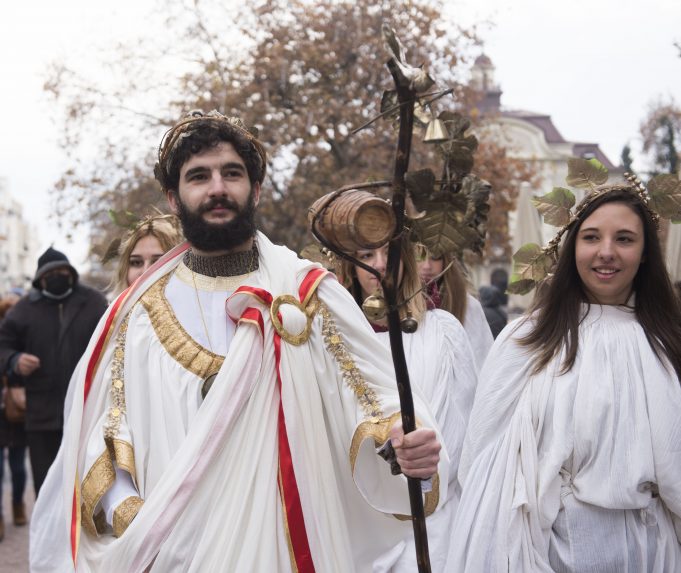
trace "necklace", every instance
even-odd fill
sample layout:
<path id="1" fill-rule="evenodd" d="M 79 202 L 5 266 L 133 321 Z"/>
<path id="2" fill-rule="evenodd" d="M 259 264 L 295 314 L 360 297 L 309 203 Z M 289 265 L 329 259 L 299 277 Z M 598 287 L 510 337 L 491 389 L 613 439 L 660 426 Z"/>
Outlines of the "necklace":
<path id="1" fill-rule="evenodd" d="M 206 323 L 198 291 L 196 284 L 195 275 L 194 271 L 192 269 L 191 274 L 198 307 L 202 323 L 204 330 L 209 346 L 211 352 L 214 353 L 212 343 Z"/>
<path id="2" fill-rule="evenodd" d="M 200 275 L 211 277 L 227 277 L 247 274 L 256 270 L 259 268 L 259 255 L 256 242 L 254 240 L 253 247 L 249 250 L 212 257 L 198 255 L 190 249 L 185 254 L 183 260 L 184 264 L 192 271 Z"/>

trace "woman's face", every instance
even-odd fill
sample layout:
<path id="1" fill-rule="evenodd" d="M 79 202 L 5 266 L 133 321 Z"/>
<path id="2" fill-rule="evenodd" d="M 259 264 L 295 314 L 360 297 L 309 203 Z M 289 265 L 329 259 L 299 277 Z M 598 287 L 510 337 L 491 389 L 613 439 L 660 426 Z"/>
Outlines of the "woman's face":
<path id="1" fill-rule="evenodd" d="M 642 260 L 644 248 L 644 232 L 643 223 L 636 212 L 625 204 L 614 202 L 605 204 L 595 210 L 582 224 L 577 233 L 575 248 L 576 265 L 578 273 L 590 302 L 609 305 L 625 304 L 632 291 L 632 284 Z"/>
<path id="2" fill-rule="evenodd" d="M 438 258 L 434 258 L 427 255 L 423 260 L 418 261 L 418 271 L 420 279 L 424 282 L 428 282 L 441 273 L 444 266 L 444 262 L 442 257 Z"/>
<path id="3" fill-rule="evenodd" d="M 388 244 L 375 249 L 358 250 L 355 255 L 358 260 L 371 267 L 380 273 L 381 277 L 385 275 L 387 267 L 388 251 Z M 362 297 L 365 298 L 373 294 L 378 290 L 382 290 L 379 280 L 371 273 L 355 265 L 355 270 L 362 292 Z M 399 281 L 402 281 L 403 266 L 402 261 L 400 261 Z"/>
<path id="4" fill-rule="evenodd" d="M 164 254 L 162 247 L 158 239 L 152 235 L 147 235 L 138 240 L 129 257 L 128 261 L 127 284 L 130 285 L 140 276 Z"/>

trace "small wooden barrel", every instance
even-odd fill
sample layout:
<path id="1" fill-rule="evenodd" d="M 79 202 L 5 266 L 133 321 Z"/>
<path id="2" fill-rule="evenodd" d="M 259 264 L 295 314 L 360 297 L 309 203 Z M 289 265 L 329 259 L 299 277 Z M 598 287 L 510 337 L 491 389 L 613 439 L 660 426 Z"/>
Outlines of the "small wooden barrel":
<path id="1" fill-rule="evenodd" d="M 367 191 L 353 189 L 337 195 L 334 191 L 318 199 L 310 208 L 308 214 L 308 219 L 311 226 L 314 218 L 328 203 L 328 206 L 317 220 L 316 230 L 332 245 L 347 253 L 352 253 L 359 249 L 372 249 L 380 247 L 389 241 L 395 230 L 396 222 L 392 208 L 388 202 Z"/>

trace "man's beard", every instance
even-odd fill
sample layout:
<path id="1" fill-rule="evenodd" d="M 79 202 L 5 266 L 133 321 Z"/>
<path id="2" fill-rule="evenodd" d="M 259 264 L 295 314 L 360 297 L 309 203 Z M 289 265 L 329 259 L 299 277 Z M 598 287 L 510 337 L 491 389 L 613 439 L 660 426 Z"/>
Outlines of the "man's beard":
<path id="1" fill-rule="evenodd" d="M 192 246 L 201 251 L 208 252 L 231 250 L 243 244 L 253 237 L 256 231 L 255 218 L 255 199 L 253 190 L 251 190 L 246 205 L 242 207 L 234 201 L 225 197 L 212 198 L 195 211 L 190 211 L 177 195 L 178 214 L 185 237 Z M 208 223 L 203 218 L 203 214 L 218 206 L 228 208 L 236 214 L 232 220 L 222 223 Z"/>

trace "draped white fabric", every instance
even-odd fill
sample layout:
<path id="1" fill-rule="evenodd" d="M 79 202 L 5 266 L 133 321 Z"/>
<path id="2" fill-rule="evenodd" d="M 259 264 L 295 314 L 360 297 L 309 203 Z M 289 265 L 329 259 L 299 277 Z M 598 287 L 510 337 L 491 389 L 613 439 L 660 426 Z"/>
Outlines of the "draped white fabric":
<path id="1" fill-rule="evenodd" d="M 665 260 L 670 277 L 673 282 L 681 281 L 681 224 L 670 224 L 668 229 L 665 256 Z"/>
<path id="2" fill-rule="evenodd" d="M 681 503 L 681 386 L 672 369 L 656 358 L 633 311 L 620 307 L 583 306 L 587 315 L 579 328 L 579 352 L 574 367 L 564 375 L 559 373 L 562 355 L 540 374 L 530 376 L 530 355 L 515 341 L 530 329 L 529 323 L 509 325 L 498 337 L 482 370 L 461 459 L 459 475 L 463 490 L 450 547 L 452 572 L 574 572 L 595 571 L 607 573 L 669 572 L 681 570 L 681 547 L 679 543 Z"/>
<path id="3" fill-rule="evenodd" d="M 411 383 L 421 389 L 435 416 L 441 430 L 450 462 L 449 468 L 450 474 L 447 502 L 426 520 L 431 567 L 434 573 L 446 573 L 454 570 L 447 562 L 451 531 L 459 500 L 461 490 L 456 476 L 465 433 L 477 383 L 477 369 L 466 331 L 454 316 L 442 310 L 431 310 L 426 313 L 415 333 L 403 336 L 406 357 Z M 398 548 L 385 555 L 375 565 L 375 572 L 388 570 L 394 573 L 414 573 L 417 569 L 416 554 L 413 533 L 410 531 Z M 389 348 L 389 334 L 382 332 L 376 334 L 385 346 Z"/>
<path id="4" fill-rule="evenodd" d="M 474 356 L 477 369 L 481 368 L 493 344 L 494 339 L 480 302 L 476 298 L 467 293 L 467 308 L 463 325 L 467 335 Z"/>
<path id="5" fill-rule="evenodd" d="M 264 333 L 246 323 L 225 337 L 230 351 L 205 401 L 199 398 L 200 378 L 183 367 L 162 345 L 143 305 L 134 305 L 140 294 L 177 266 L 180 256 L 171 255 L 124 305 L 119 321 L 131 309 L 125 346 L 126 430 L 134 448 L 138 487 L 145 504 L 122 537 L 81 533 L 77 570 L 83 572 L 156 571 L 291 571 L 291 564 L 278 488 L 277 416 L 280 398 L 277 388 L 272 326 L 268 310 L 248 296 L 235 296 L 227 305 L 227 313 L 238 318 L 247 305 L 262 309 Z M 309 341 L 297 348 L 282 341 L 281 372 L 286 425 L 312 558 L 318 571 L 370 571 L 374 557 L 397 543 L 409 526 L 386 514 L 410 512 L 405 479 L 391 476 L 388 465 L 373 453 L 373 446 L 359 450 L 353 476 L 348 453 L 355 430 L 366 418 L 355 393 L 344 380 L 335 358 L 327 351 L 318 314 Z M 108 411 L 114 331 L 105 351 L 84 409 L 82 403 L 85 370 L 92 343 L 71 382 L 64 442 L 35 508 L 31 531 L 31 571 L 72 571 L 69 541 L 73 487 L 88 469 L 88 442 L 102 434 L 103 415 Z M 348 293 L 331 277 L 320 284 L 319 299 L 328 307 L 349 352 L 388 417 L 399 408 L 391 360 Z M 274 296 L 283 293 L 297 294 L 299 283 L 313 266 L 282 247 L 276 247 L 259 233 L 260 269 L 247 278 L 247 285 L 268 290 Z M 303 315 L 288 305 L 281 308 L 285 327 L 298 332 Z M 416 391 L 417 414 L 427 426 L 434 427 L 434 420 Z M 449 458 L 443 454 L 440 465 L 441 501 L 445 500 Z"/>

